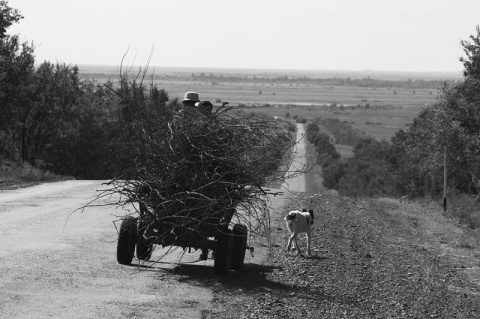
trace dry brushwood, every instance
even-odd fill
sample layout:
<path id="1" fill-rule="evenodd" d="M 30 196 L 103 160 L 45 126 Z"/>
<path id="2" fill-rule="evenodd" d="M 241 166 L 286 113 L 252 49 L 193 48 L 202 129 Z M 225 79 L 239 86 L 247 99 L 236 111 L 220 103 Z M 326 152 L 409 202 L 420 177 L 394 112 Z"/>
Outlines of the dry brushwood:
<path id="1" fill-rule="evenodd" d="M 151 226 L 157 229 L 155 243 L 164 245 L 179 244 L 185 247 L 195 247 L 202 235 L 210 235 L 226 226 L 233 218 L 245 224 L 265 227 L 269 225 L 266 204 L 267 194 L 274 194 L 265 187 L 266 183 L 282 177 L 274 173 L 290 161 L 292 142 L 288 131 L 281 122 L 253 117 L 231 116 L 228 108 L 221 108 L 210 114 L 205 114 L 197 109 L 187 108 L 174 111 L 168 116 L 155 116 L 150 113 L 137 122 L 136 130 L 138 134 L 130 138 L 124 151 L 123 167 L 119 175 L 107 185 L 113 186 L 106 193 L 116 193 L 120 195 L 120 204 L 137 203 L 142 225 L 146 229 Z"/>
<path id="2" fill-rule="evenodd" d="M 118 194 L 118 205 L 133 204 L 139 217 L 140 233 L 150 235 L 148 243 L 198 248 L 205 237 L 210 237 L 226 228 L 232 220 L 248 225 L 251 231 L 265 233 L 269 226 L 268 195 L 274 193 L 264 186 L 281 178 L 280 167 L 288 167 L 292 157 L 293 142 L 286 124 L 270 119 L 232 114 L 232 108 L 224 105 L 211 112 L 197 108 L 172 106 L 155 107 L 149 100 L 143 83 L 129 82 L 127 77 L 122 77 L 119 91 L 121 110 L 124 115 L 124 137 L 117 151 L 117 173 L 115 178 L 106 185 L 110 187 L 99 194 L 96 199 Z M 289 178 L 304 172 L 288 172 Z"/>

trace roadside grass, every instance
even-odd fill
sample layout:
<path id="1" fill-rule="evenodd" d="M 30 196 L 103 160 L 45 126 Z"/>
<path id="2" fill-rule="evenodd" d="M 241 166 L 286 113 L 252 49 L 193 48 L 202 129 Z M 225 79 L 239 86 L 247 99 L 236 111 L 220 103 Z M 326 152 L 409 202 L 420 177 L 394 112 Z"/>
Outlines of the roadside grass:
<path id="1" fill-rule="evenodd" d="M 61 181 L 74 179 L 73 177 L 67 176 L 58 176 L 49 171 L 37 168 L 27 163 L 16 163 L 6 160 L 0 160 L 0 190 L 11 189 L 15 189 L 21 187 L 31 186 L 39 183 Z"/>
<path id="2" fill-rule="evenodd" d="M 467 226 L 472 229 L 480 229 L 480 205 L 478 201 L 478 198 L 471 195 L 464 194 L 460 194 L 450 191 L 447 197 L 447 215 L 457 219 L 459 223 Z"/>
<path id="3" fill-rule="evenodd" d="M 419 244 L 426 247 L 435 246 L 443 246 L 452 248 L 467 249 L 474 246 L 474 242 L 478 241 L 478 236 L 475 236 L 468 227 L 463 227 L 453 218 L 444 214 L 442 204 L 431 199 L 421 198 L 407 201 L 390 198 L 380 198 L 375 200 L 379 202 L 388 203 L 388 208 L 385 212 L 392 216 L 397 216 L 388 220 L 392 220 L 399 225 L 391 224 L 390 228 L 398 228 L 402 225 L 405 225 L 405 229 L 410 229 L 414 232 L 418 232 L 417 236 L 424 237 Z"/>
<path id="4" fill-rule="evenodd" d="M 464 195 L 459 196 L 450 194 L 448 200 L 447 212 L 444 211 L 442 201 L 430 198 L 419 198 L 410 200 L 400 199 L 402 200 L 383 198 L 378 200 L 398 204 L 398 209 L 392 210 L 392 213 L 404 216 L 407 221 L 415 225 L 421 225 L 425 230 L 427 235 L 438 238 L 441 244 L 449 244 L 450 247 L 469 250 L 474 249 L 480 245 L 480 217 L 478 211 L 478 204 L 474 198 Z"/>

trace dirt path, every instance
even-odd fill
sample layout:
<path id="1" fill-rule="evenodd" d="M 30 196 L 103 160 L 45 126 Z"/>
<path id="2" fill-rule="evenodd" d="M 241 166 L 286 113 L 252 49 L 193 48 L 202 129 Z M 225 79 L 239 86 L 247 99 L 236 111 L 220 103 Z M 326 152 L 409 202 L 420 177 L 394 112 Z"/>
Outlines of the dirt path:
<path id="1" fill-rule="evenodd" d="M 0 192 L 0 318 L 200 318 L 202 313 L 210 310 L 213 298 L 212 289 L 179 281 L 176 275 L 171 273 L 176 264 L 178 254 L 171 254 L 168 260 L 157 263 L 146 263 L 140 267 L 118 265 L 115 257 L 117 231 L 112 222 L 125 213 L 113 206 L 95 207 L 69 215 L 73 210 L 84 205 L 97 189 L 102 189 L 101 183 L 96 181 L 70 181 L 42 185 L 24 189 Z M 213 272 L 209 265 L 210 261 L 193 263 Z"/>
<path id="2" fill-rule="evenodd" d="M 290 168 L 288 172 L 293 172 L 301 170 L 307 165 L 306 148 L 306 132 L 303 124 L 297 123 L 297 131 L 296 142 L 294 152 L 295 156 Z M 287 177 L 286 181 L 283 183 L 282 188 L 286 193 L 293 192 L 306 192 L 306 183 L 305 176 L 306 175 L 303 174 L 290 178 Z"/>

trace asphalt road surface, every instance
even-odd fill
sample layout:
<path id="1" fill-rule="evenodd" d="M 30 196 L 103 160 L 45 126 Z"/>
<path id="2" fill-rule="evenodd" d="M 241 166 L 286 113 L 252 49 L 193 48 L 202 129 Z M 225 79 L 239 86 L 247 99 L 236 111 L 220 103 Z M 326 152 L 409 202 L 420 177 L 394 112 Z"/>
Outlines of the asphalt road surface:
<path id="1" fill-rule="evenodd" d="M 29 188 L 0 192 L 0 318 L 160 318 L 200 318 L 202 312 L 210 309 L 213 297 L 210 289 L 169 279 L 170 270 L 174 268 L 178 260 L 171 254 L 170 259 L 157 263 L 129 266 L 119 265 L 116 261 L 116 245 L 117 231 L 113 222 L 126 213 L 114 206 L 101 206 L 71 213 L 76 209 L 86 204 L 102 185 L 97 181 L 70 181 L 42 185 Z M 182 261 L 189 261 L 187 256 Z"/>

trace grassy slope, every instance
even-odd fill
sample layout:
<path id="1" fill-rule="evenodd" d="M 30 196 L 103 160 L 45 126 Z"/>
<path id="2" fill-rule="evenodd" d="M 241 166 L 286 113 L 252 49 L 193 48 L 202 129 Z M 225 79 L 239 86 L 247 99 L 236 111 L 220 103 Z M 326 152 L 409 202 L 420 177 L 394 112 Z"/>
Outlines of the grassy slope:
<path id="1" fill-rule="evenodd" d="M 16 163 L 9 161 L 0 159 L 0 190 L 14 189 L 32 186 L 41 183 L 74 179 L 72 177 L 64 176 L 58 176 L 48 171 L 42 170 L 25 163 Z"/>

